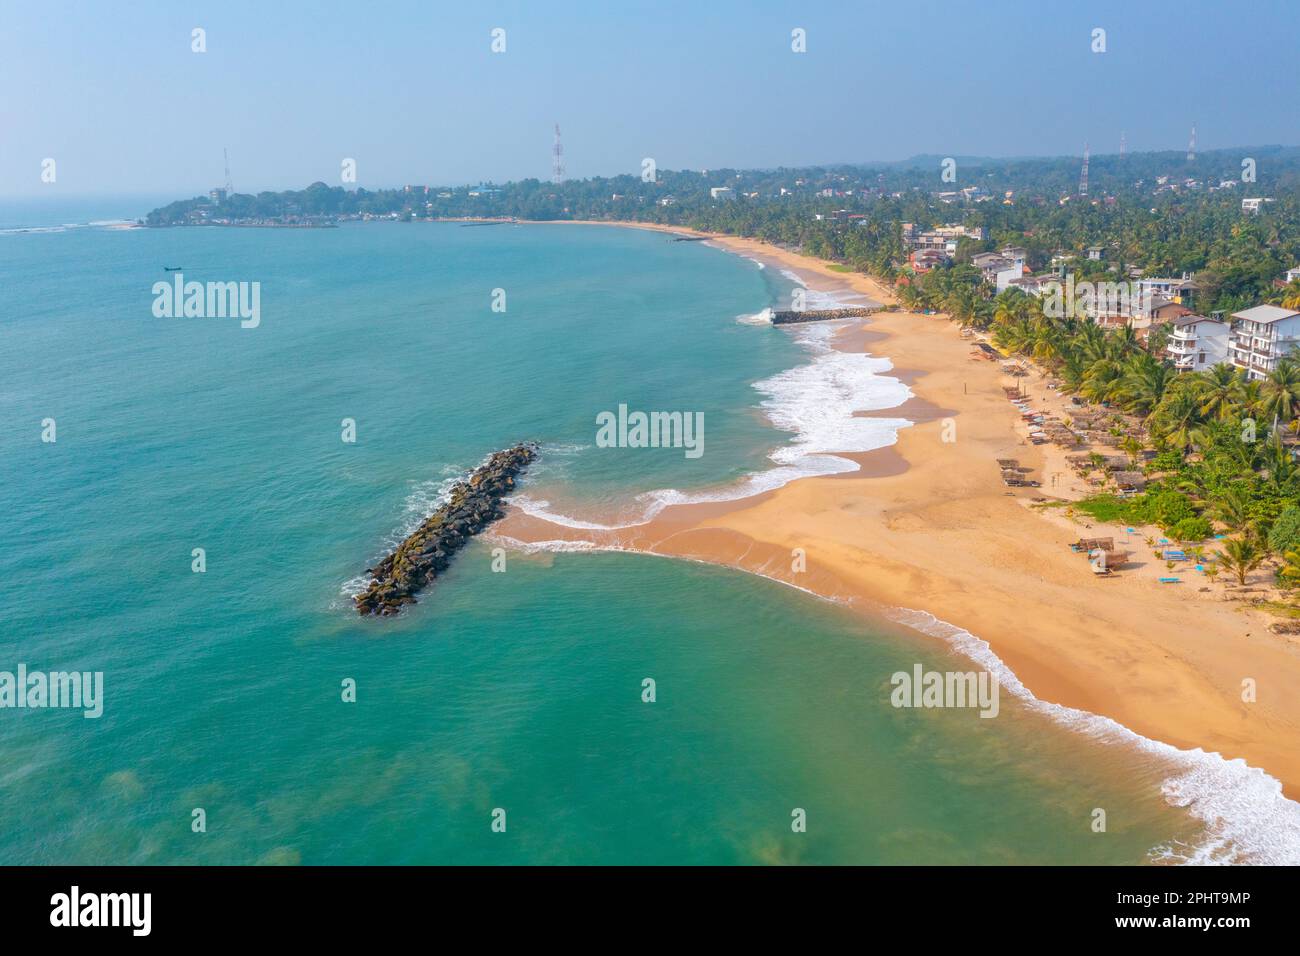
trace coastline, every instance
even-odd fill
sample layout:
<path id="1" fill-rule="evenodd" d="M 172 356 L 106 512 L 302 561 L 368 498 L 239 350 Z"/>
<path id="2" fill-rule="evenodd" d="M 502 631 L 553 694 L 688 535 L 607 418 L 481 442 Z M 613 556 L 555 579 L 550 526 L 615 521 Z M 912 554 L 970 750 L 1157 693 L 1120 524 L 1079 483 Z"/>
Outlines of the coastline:
<path id="1" fill-rule="evenodd" d="M 1148 573 L 1096 581 L 1067 544 L 1080 536 L 1082 525 L 1028 507 L 1037 490 L 1003 488 L 995 459 L 1014 456 L 1044 478 L 1045 456 L 1018 432 L 1019 416 L 1000 391 L 1010 381 L 995 363 L 971 361 L 968 343 L 946 319 L 898 312 L 846 323 L 833 342 L 839 350 L 887 355 L 916 398 L 882 413 L 912 419 L 893 445 L 849 457 L 861 470 L 839 475 L 801 478 L 753 497 L 694 504 L 670 504 L 646 524 L 606 531 L 572 528 L 513 511 L 501 533 L 523 542 L 560 541 L 667 555 L 735 567 L 880 613 L 922 611 L 984 642 L 1038 700 L 1111 719 L 1136 734 L 1190 752 L 1201 750 L 1260 768 L 1279 780 L 1287 798 L 1300 797 L 1300 647 L 1268 631 L 1262 615 L 1196 591 L 1193 584 L 1164 588 Z M 811 287 L 846 288 L 883 302 L 893 301 L 887 290 L 868 277 L 835 271 L 824 262 L 751 240 L 643 223 L 590 222 L 704 236 L 731 252 L 789 268 Z M 1258 683 L 1258 702 L 1242 702 L 1242 681 L 1251 677 Z M 790 570 L 793 548 L 807 552 L 807 572 Z M 945 420 L 956 426 L 956 441 L 941 441 Z"/>

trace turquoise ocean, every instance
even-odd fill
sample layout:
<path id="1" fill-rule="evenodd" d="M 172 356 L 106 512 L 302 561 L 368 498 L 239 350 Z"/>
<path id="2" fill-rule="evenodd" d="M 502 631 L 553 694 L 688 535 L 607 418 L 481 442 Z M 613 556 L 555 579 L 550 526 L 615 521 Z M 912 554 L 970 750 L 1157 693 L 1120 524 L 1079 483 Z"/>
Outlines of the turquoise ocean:
<path id="1" fill-rule="evenodd" d="M 1212 755 L 1176 754 L 1090 716 L 1062 712 L 1004 690 L 998 719 L 970 710 L 897 710 L 888 701 L 894 671 L 974 669 L 979 641 L 918 617 L 874 617 L 741 572 L 643 555 L 506 550 L 506 573 L 492 571 L 493 537 L 478 538 L 418 605 L 394 620 L 359 619 L 348 603 L 361 572 L 438 504 L 440 494 L 492 451 L 526 438 L 542 442 L 542 457 L 522 493 L 567 514 L 643 509 L 649 492 L 706 493 L 774 468 L 769 456 L 792 442 L 820 357 L 816 340 L 753 319 L 791 294 L 792 278 L 716 248 L 635 230 L 569 225 L 348 224 L 336 229 L 120 229 L 109 221 L 144 214 L 152 202 L 0 207 L 0 669 L 102 671 L 105 712 L 94 720 L 73 709 L 0 709 L 0 864 L 790 863 L 1149 863 L 1210 858 L 1293 859 L 1295 833 L 1277 824 L 1275 781 Z M 595 414 L 619 405 L 704 412 L 706 453 L 694 460 L 671 448 L 610 455 L 595 447 Z M 260 282 L 260 325 L 245 330 L 235 318 L 155 318 L 151 305 L 165 266 L 180 266 L 186 280 Z M 862 363 L 852 394 L 898 395 L 884 360 Z M 655 680 L 655 702 L 642 701 L 643 679 Z M 193 549 L 204 549 L 206 571 L 192 571 Z M 343 420 L 355 421 L 356 442 L 342 441 Z M 806 833 L 791 829 L 795 810 L 806 813 Z M 45 420 L 55 420 L 56 442 L 42 441 Z"/>

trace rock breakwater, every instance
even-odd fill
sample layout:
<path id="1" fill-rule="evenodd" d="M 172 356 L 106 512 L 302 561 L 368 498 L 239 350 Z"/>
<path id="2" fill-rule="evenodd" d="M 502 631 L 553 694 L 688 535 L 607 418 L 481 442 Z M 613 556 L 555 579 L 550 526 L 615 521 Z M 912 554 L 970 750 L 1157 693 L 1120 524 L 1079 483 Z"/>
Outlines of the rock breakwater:
<path id="1" fill-rule="evenodd" d="M 453 487 L 448 502 L 431 515 L 389 555 L 367 572 L 373 577 L 366 590 L 354 599 L 360 615 L 390 616 L 397 613 L 403 605 L 417 602 L 415 594 L 448 567 L 452 556 L 467 544 L 470 539 L 503 515 L 501 500 L 515 488 L 516 479 L 537 456 L 537 443 L 526 442 L 495 453 L 466 480 Z"/>

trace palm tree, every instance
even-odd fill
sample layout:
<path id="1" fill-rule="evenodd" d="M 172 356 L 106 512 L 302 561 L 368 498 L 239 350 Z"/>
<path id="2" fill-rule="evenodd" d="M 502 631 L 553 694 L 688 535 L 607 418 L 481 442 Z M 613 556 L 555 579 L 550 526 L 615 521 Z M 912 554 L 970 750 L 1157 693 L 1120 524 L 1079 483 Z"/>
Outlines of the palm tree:
<path id="1" fill-rule="evenodd" d="M 1248 417 L 1258 415 L 1263 402 L 1263 386 L 1261 381 L 1257 379 L 1247 379 L 1242 382 L 1239 402 L 1243 414 Z"/>
<path id="2" fill-rule="evenodd" d="M 1278 571 L 1278 578 L 1284 587 L 1293 588 L 1300 584 L 1300 552 L 1294 551 L 1286 551 L 1283 556 L 1283 565 Z"/>
<path id="3" fill-rule="evenodd" d="M 1296 279 L 1291 281 L 1282 292 L 1282 297 L 1280 304 L 1283 308 L 1295 310 L 1300 310 L 1300 279 Z"/>
<path id="4" fill-rule="evenodd" d="M 1123 369 L 1117 362 L 1106 359 L 1094 363 L 1085 374 L 1080 387 L 1080 394 L 1089 400 L 1098 402 L 1111 401 L 1118 397 L 1123 376 Z"/>
<path id="5" fill-rule="evenodd" d="M 1214 503 L 1211 510 L 1214 517 L 1233 531 L 1240 531 L 1252 525 L 1253 521 L 1250 512 L 1251 498 L 1240 484 L 1231 485 Z"/>
<path id="6" fill-rule="evenodd" d="M 1267 375 L 1262 388 L 1262 402 L 1261 411 L 1266 419 L 1278 420 L 1284 423 L 1291 421 L 1300 409 L 1300 366 L 1292 357 L 1288 356 L 1281 359 L 1274 370 Z"/>
<path id="7" fill-rule="evenodd" d="M 1166 396 L 1160 406 L 1152 429 L 1167 442 L 1183 452 L 1193 445 L 1197 431 L 1202 422 L 1202 404 L 1192 389 L 1181 388 Z"/>
<path id="8" fill-rule="evenodd" d="M 994 344 L 1007 352 L 1026 353 L 1033 348 L 1033 334 L 1028 322 L 1018 320 L 1005 325 L 999 325 L 994 328 L 993 335 Z"/>
<path id="9" fill-rule="evenodd" d="M 1144 447 L 1142 442 L 1136 438 L 1130 435 L 1125 437 L 1120 444 L 1120 448 L 1128 455 L 1131 467 L 1136 467 L 1137 460 Z"/>
<path id="10" fill-rule="evenodd" d="M 1141 351 L 1141 347 L 1134 330 L 1128 326 L 1124 326 L 1107 337 L 1107 348 L 1113 358 L 1122 359 L 1130 355 Z"/>
<path id="11" fill-rule="evenodd" d="M 1251 536 L 1228 541 L 1223 551 L 1216 552 L 1216 557 L 1221 565 L 1236 576 L 1239 585 L 1244 586 L 1248 574 L 1259 567 L 1267 557 L 1267 552 Z"/>
<path id="12" fill-rule="evenodd" d="M 1201 413 L 1206 416 L 1216 418 L 1221 421 L 1229 420 L 1237 414 L 1242 396 L 1242 377 L 1241 370 L 1229 364 L 1221 363 L 1208 370 L 1200 379 L 1202 384 L 1201 399 Z"/>
<path id="13" fill-rule="evenodd" d="M 1292 485 L 1299 470 L 1289 448 L 1282 442 L 1280 433 L 1275 431 L 1264 445 L 1261 456 L 1269 492 L 1277 498 L 1286 497 L 1292 489 Z"/>
<path id="14" fill-rule="evenodd" d="M 1090 365 L 1102 359 L 1107 357 L 1106 342 L 1106 333 L 1095 323 L 1087 322 L 1079 325 L 1075 345 L 1076 350 L 1081 354 L 1086 363 Z"/>
<path id="15" fill-rule="evenodd" d="M 1131 359 L 1123 376 L 1121 391 L 1129 407 L 1149 418 L 1159 404 L 1175 373 L 1170 366 L 1147 353 L 1138 353 Z"/>

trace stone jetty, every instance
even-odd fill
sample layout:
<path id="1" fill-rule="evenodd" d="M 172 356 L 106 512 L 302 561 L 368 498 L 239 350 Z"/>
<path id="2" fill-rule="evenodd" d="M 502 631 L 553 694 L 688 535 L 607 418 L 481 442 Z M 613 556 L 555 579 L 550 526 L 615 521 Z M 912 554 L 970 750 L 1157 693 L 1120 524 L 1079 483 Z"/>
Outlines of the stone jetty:
<path id="1" fill-rule="evenodd" d="M 811 322 L 863 317 L 869 316 L 881 310 L 877 307 L 854 307 L 827 310 L 779 311 L 774 311 L 771 320 L 773 324 L 793 324 Z"/>
<path id="2" fill-rule="evenodd" d="M 416 602 L 415 594 L 448 567 L 452 556 L 492 522 L 503 516 L 501 500 L 515 488 L 515 480 L 537 456 L 537 443 L 527 442 L 495 453 L 466 480 L 454 486 L 449 501 L 430 516 L 388 556 L 367 572 L 373 577 L 366 590 L 354 599 L 360 615 L 374 614 L 384 616 L 396 614 L 402 605 Z"/>

